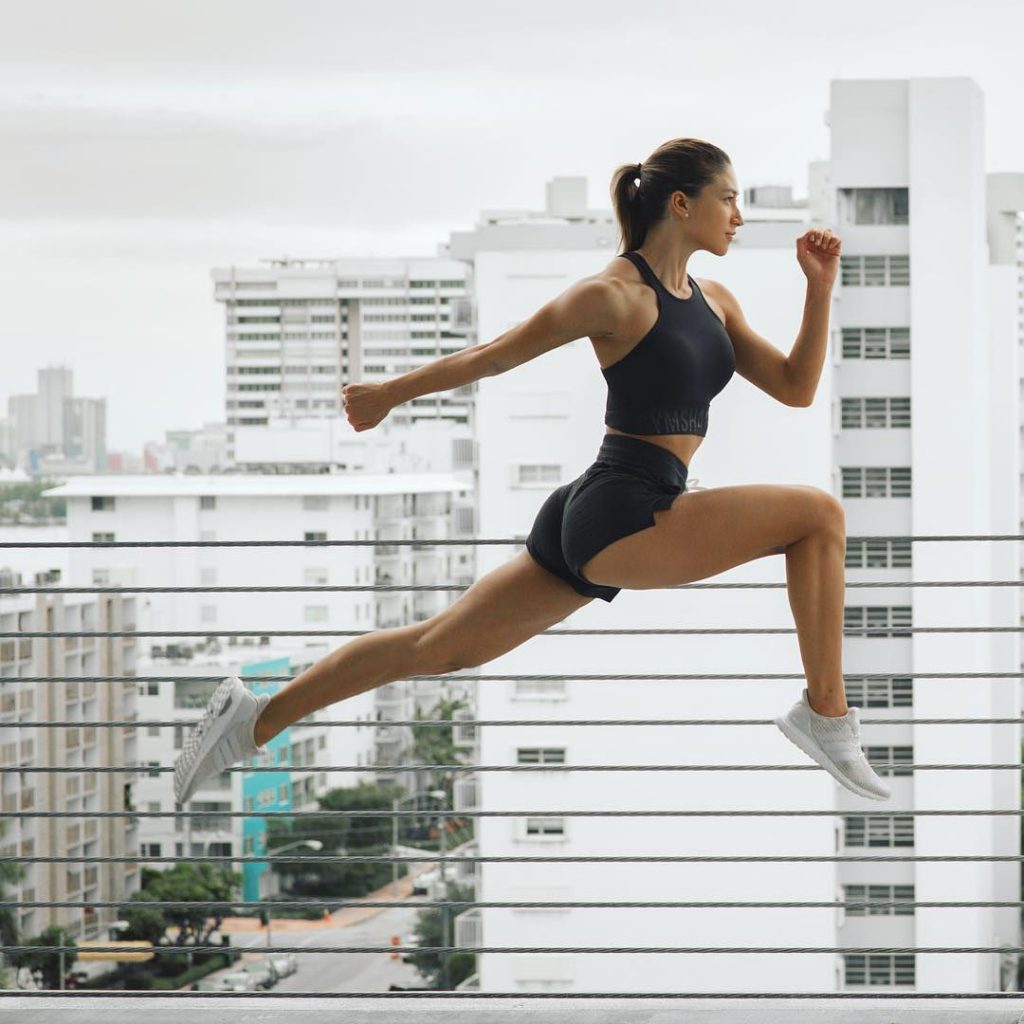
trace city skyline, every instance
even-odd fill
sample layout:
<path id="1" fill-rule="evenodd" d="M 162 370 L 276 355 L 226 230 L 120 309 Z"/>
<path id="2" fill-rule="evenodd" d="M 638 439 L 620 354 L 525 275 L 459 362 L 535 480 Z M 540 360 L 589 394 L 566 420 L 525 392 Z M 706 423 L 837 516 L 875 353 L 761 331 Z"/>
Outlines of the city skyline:
<path id="1" fill-rule="evenodd" d="M 282 34 L 268 4 L 179 5 L 164 11 L 109 0 L 83 7 L 53 2 L 10 11 L 0 49 L 0 126 L 6 141 L 0 182 L 6 238 L 3 408 L 9 395 L 30 390 L 38 365 L 70 366 L 83 393 L 108 397 L 110 448 L 139 450 L 145 441 L 221 418 L 224 400 L 223 322 L 209 275 L 214 265 L 253 265 L 276 256 L 432 257 L 451 229 L 469 229 L 481 208 L 542 208 L 545 182 L 558 174 L 587 177 L 590 206 L 606 208 L 609 177 L 620 162 L 639 160 L 667 137 L 706 137 L 730 152 L 742 188 L 778 182 L 806 195 L 808 162 L 828 157 L 826 114 L 830 79 L 968 76 L 986 94 L 986 169 L 997 171 L 1024 167 L 1024 138 L 1012 131 L 1024 85 L 1014 50 L 1024 28 L 1024 8 L 995 0 L 966 7 L 952 3 L 898 6 L 864 3 L 852 18 L 800 0 L 770 12 L 743 0 L 723 12 L 698 12 L 659 2 L 632 8 L 571 2 L 551 7 L 446 5 L 446 19 L 408 3 L 373 12 L 310 2 L 291 8 L 292 30 Z"/>

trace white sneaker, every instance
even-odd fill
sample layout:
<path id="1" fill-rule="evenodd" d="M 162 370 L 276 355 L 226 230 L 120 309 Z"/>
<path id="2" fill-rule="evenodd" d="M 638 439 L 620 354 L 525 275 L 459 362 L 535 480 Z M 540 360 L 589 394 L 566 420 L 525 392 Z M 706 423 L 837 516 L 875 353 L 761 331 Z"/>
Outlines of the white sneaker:
<path id="1" fill-rule="evenodd" d="M 257 719 L 270 699 L 270 694 L 255 695 L 248 691 L 239 677 L 229 677 L 218 685 L 204 713 L 190 733 L 174 766 L 174 789 L 176 802 L 183 805 L 206 779 L 238 761 L 264 753 L 267 746 L 257 747 L 254 740 L 254 730 Z"/>
<path id="2" fill-rule="evenodd" d="M 878 776 L 867 760 L 860 745 L 860 727 L 858 709 L 852 706 L 844 716 L 834 717 L 820 715 L 809 706 L 806 687 L 800 698 L 786 714 L 775 718 L 774 722 L 786 737 L 827 771 L 844 787 L 860 796 L 876 800 L 888 800 L 891 796 L 891 790 Z"/>

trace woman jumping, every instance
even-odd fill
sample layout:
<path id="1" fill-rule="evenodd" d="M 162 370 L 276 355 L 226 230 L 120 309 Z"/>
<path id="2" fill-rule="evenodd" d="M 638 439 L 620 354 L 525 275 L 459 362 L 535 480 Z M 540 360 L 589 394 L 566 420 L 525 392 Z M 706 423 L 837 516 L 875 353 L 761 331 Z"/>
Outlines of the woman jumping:
<path id="1" fill-rule="evenodd" d="M 827 229 L 810 229 L 796 240 L 796 259 L 808 282 L 802 327 L 789 357 L 751 330 L 733 293 L 715 281 L 689 277 L 686 262 L 698 250 L 724 257 L 742 220 L 738 186 L 728 154 L 708 142 L 686 138 L 665 142 L 641 164 L 622 165 L 613 176 L 612 197 L 625 248 L 599 272 L 576 283 L 504 334 L 384 383 L 352 383 L 342 389 L 347 419 L 357 432 L 373 428 L 396 406 L 422 395 L 453 389 L 509 370 L 575 339 L 589 336 L 608 387 L 605 433 L 595 461 L 576 479 L 553 490 L 538 511 L 524 550 L 473 584 L 458 600 L 426 621 L 364 634 L 320 660 L 275 694 L 253 695 L 237 677 L 222 681 L 175 763 L 175 797 L 183 804 L 207 777 L 262 751 L 267 741 L 312 712 L 390 681 L 475 667 L 506 653 L 598 598 L 610 603 L 621 589 L 658 589 L 702 580 L 758 558 L 784 553 L 788 593 L 807 684 L 793 708 L 773 720 L 783 734 L 852 793 L 881 801 L 891 795 L 860 749 L 858 709 L 847 707 L 841 666 L 846 518 L 841 502 L 825 491 L 806 485 L 741 485 L 686 492 L 687 468 L 707 431 L 709 403 L 736 372 L 787 407 L 811 405 L 824 363 L 832 289 L 840 260 L 840 239 Z"/>

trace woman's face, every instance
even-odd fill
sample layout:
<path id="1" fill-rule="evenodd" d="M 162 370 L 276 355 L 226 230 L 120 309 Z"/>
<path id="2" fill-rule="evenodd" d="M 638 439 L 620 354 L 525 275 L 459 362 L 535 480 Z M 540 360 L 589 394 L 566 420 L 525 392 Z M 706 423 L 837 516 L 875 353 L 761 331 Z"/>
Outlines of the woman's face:
<path id="1" fill-rule="evenodd" d="M 701 247 L 723 256 L 729 249 L 736 231 L 744 222 L 738 206 L 740 194 L 737 178 L 732 167 L 728 165 L 712 182 L 703 189 L 698 200 L 690 205 L 690 216 L 687 220 L 687 227 Z"/>

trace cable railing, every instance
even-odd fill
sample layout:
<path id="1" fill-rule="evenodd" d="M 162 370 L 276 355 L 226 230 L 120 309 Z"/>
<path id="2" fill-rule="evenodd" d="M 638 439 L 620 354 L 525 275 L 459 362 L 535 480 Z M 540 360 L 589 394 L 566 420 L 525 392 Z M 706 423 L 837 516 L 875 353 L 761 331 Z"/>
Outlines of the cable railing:
<path id="1" fill-rule="evenodd" d="M 1021 883 L 1018 868 L 1013 891 L 992 899 L 918 898 L 866 879 L 841 898 L 508 899 L 433 897 L 312 897 L 305 899 L 145 900 L 137 905 L 153 910 L 190 910 L 217 917 L 328 904 L 337 911 L 352 909 L 441 911 L 446 919 L 440 945 L 275 943 L 257 947 L 261 954 L 433 955 L 441 959 L 446 982 L 453 956 L 546 955 L 830 956 L 843 958 L 848 977 L 834 989 L 813 992 L 685 991 L 492 991 L 449 985 L 401 988 L 402 997 L 469 999 L 930 999 L 1020 999 L 1016 959 L 1024 950 L 1020 937 Z M 171 822 L 201 834 L 233 822 L 435 819 L 443 837 L 447 821 L 619 819 L 835 819 L 839 832 L 855 823 L 866 852 L 812 853 L 493 854 L 477 852 L 479 840 L 457 850 L 373 853 L 241 853 L 163 853 L 0 853 L 0 873 L 5 865 L 208 865 L 390 865 L 411 872 L 412 865 L 438 865 L 457 874 L 471 865 L 478 881 L 480 865 L 662 865 L 1017 864 L 1024 860 L 1018 835 L 1015 852 L 916 852 L 913 822 L 949 818 L 966 822 L 1024 817 L 1018 783 L 1013 788 L 1015 806 L 899 807 L 740 807 L 584 809 L 570 805 L 519 809 L 449 806 L 401 809 L 71 809 L 4 806 L 3 820 L 14 823 L 72 820 L 109 823 Z M 1016 910 L 1015 942 L 936 944 L 923 943 L 737 944 L 682 942 L 663 944 L 512 944 L 448 941 L 454 919 L 471 911 L 667 910 L 716 911 L 819 910 L 841 913 L 847 921 L 947 910 L 977 911 L 984 908 Z M 675 773 L 712 779 L 719 773 L 821 772 L 815 763 L 623 763 L 610 758 L 604 763 L 558 763 L 236 764 L 224 775 L 443 775 L 449 782 L 494 773 L 543 772 L 549 781 L 582 773 Z M 331 716 L 310 721 L 318 727 L 386 729 L 423 727 L 473 729 L 473 739 L 460 745 L 475 749 L 481 729 L 773 728 L 773 719 L 761 717 L 439 718 L 362 719 Z M 19 597 L 55 598 L 73 595 L 326 594 L 466 590 L 461 584 L 118 586 L 19 585 L 0 587 L 0 613 Z M 259 638 L 263 641 L 360 637 L 376 629 L 138 629 L 128 620 L 119 628 L 1 630 L 0 641 L 113 641 Z M 476 671 L 412 677 L 447 682 L 639 682 L 677 685 L 722 681 L 767 684 L 804 679 L 802 672 L 660 672 L 484 673 Z M 1013 982 L 1000 992 L 919 991 L 907 981 L 910 959 L 929 954 L 985 954 L 1013 961 Z M 513 544 L 516 540 L 445 538 L 433 540 L 299 541 L 125 541 L 2 543 L 2 548 L 163 548 L 408 546 Z M 73 729 L 116 730 L 128 734 L 188 727 L 195 717 L 19 717 L 0 711 L 3 733 Z M 216 683 L 224 674 L 184 674 L 170 657 L 167 673 L 96 672 L 85 675 L 54 672 L 0 677 L 0 695 L 6 683 L 48 689 L 64 684 Z M 0 764 L 0 792 L 9 777 L 24 786 L 34 777 L 76 775 L 79 781 L 122 775 L 159 779 L 173 772 L 173 765 L 147 763 L 62 765 L 16 761 Z M 1021 727 L 1022 717 L 992 714 L 915 717 L 914 706 L 849 700 L 868 712 L 861 727 L 893 726 L 978 728 Z M 548 628 L 539 637 L 795 636 L 795 627 Z M 880 776 L 914 778 L 919 773 L 1021 772 L 1021 760 L 951 758 L 947 761 L 871 760 Z M 1019 670 L 848 672 L 846 677 L 866 684 L 898 677 L 915 688 L 972 680 L 1021 685 Z M 843 637 L 905 639 L 928 634 L 1021 634 L 1022 625 L 918 626 L 902 622 L 844 626 Z M 253 992 L 29 989 L 0 992 L 19 998 L 232 998 Z M 127 899 L 9 899 L 0 887 L 0 912 L 122 910 L 133 905 Z M 1022 580 L 876 580 L 846 582 L 846 589 L 1020 588 Z M 875 535 L 851 540 L 930 542 L 1021 541 L 1023 535 Z M 75 945 L 11 942 L 9 933 L 0 954 L 75 954 L 95 941 L 87 937 Z M 395 998 L 394 992 L 259 992 L 261 998 Z M 786 590 L 782 582 L 700 582 L 667 590 Z M 223 952 L 223 944 L 151 944 L 152 956 Z M 222 650 L 240 663 L 261 657 L 259 646 Z M 262 672 L 246 681 L 288 683 L 293 675 Z M 137 953 L 138 946 L 105 942 L 110 955 Z M 889 980 L 872 990 L 865 980 L 884 966 Z M 889 828 L 886 841 L 874 841 L 866 822 Z M 204 705 L 194 699 L 174 711 L 200 711 Z"/>

